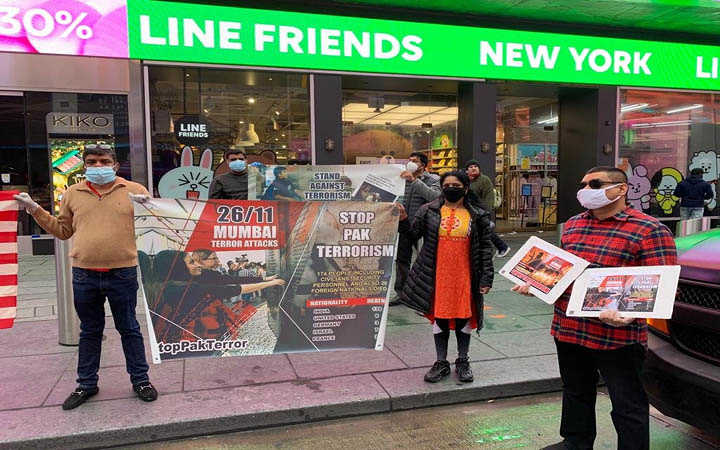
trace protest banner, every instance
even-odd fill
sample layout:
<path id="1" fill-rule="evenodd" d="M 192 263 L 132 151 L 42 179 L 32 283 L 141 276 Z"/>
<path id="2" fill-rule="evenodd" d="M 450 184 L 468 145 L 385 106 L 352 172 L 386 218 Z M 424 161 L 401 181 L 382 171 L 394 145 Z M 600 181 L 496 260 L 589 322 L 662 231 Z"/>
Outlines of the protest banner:
<path id="1" fill-rule="evenodd" d="M 274 353 L 350 349 L 382 349 L 387 311 L 386 305 L 394 255 L 398 219 L 391 204 L 368 202 L 298 202 L 162 199 L 153 199 L 146 203 L 135 205 L 135 228 L 152 354 L 154 362 L 180 357 L 261 355 Z"/>
<path id="2" fill-rule="evenodd" d="M 618 267 L 587 269 L 575 282 L 567 310 L 567 315 L 573 317 L 598 317 L 603 310 L 616 310 L 624 317 L 670 319 L 672 316 L 681 266 L 666 266 Z"/>
<path id="3" fill-rule="evenodd" d="M 398 164 L 342 165 L 324 165 L 320 166 L 298 165 L 283 166 L 277 165 L 266 166 L 256 163 L 257 172 L 253 171 L 256 180 L 249 184 L 249 199 L 311 201 L 336 201 L 349 200 L 379 202 L 393 202 L 404 193 L 405 181 L 399 176 L 405 167 Z"/>
<path id="4" fill-rule="evenodd" d="M 571 284 L 588 267 L 589 262 L 557 247 L 533 235 L 526 242 L 509 260 L 499 271 L 501 275 L 518 285 L 528 284 L 532 294 L 549 304 L 553 304 Z"/>

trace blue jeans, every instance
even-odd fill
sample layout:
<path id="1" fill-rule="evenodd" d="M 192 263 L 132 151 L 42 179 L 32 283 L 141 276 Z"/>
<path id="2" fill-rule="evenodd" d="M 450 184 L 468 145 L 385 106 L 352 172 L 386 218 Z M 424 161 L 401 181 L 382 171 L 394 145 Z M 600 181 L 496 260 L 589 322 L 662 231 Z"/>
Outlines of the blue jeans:
<path id="1" fill-rule="evenodd" d="M 704 213 L 704 207 L 680 207 L 680 215 L 682 220 L 692 219 L 697 218 L 702 218 Z"/>
<path id="2" fill-rule="evenodd" d="M 101 354 L 102 337 L 105 325 L 104 304 L 106 297 L 110 305 L 116 329 L 120 334 L 128 372 L 133 385 L 149 381 L 148 374 L 149 367 L 146 360 L 142 334 L 135 315 L 138 288 L 136 267 L 112 269 L 108 272 L 104 272 L 72 267 L 73 281 L 74 305 L 80 320 L 80 330 L 77 384 L 82 388 L 91 389 L 97 386 Z"/>

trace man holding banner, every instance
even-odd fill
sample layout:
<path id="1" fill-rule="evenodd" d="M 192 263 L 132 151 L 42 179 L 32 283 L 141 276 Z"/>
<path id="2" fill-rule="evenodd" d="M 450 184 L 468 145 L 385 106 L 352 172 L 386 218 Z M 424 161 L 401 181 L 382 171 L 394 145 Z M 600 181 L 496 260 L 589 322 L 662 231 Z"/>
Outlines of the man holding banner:
<path id="1" fill-rule="evenodd" d="M 148 192 L 143 186 L 116 176 L 119 165 L 114 150 L 108 146 L 85 146 L 84 159 L 86 181 L 72 185 L 64 196 L 59 214 L 54 217 L 42 208 L 25 192 L 14 197 L 44 230 L 63 240 L 75 237 L 70 254 L 72 261 L 74 304 L 80 320 L 80 329 L 77 387 L 61 406 L 66 410 L 76 408 L 98 393 L 98 375 L 105 318 L 104 305 L 106 297 L 111 308 L 116 329 L 120 333 L 128 371 L 134 391 L 141 400 L 150 402 L 156 400 L 158 393 L 149 380 L 142 333 L 135 316 L 138 289 L 137 276 L 138 256 L 135 241 L 132 196 L 140 200 L 149 198 Z"/>
<path id="2" fill-rule="evenodd" d="M 429 173 L 426 169 L 429 161 L 427 155 L 421 152 L 412 152 L 407 167 L 400 175 L 405 181 L 405 191 L 401 202 L 411 222 L 421 206 L 438 198 L 441 193 L 440 183 L 437 175 Z M 413 241 L 405 233 L 400 233 L 398 243 L 395 269 L 396 273 L 394 288 L 397 294 L 401 293 L 406 281 L 415 248 Z M 390 302 L 390 306 L 398 305 L 400 301 L 396 299 Z"/>

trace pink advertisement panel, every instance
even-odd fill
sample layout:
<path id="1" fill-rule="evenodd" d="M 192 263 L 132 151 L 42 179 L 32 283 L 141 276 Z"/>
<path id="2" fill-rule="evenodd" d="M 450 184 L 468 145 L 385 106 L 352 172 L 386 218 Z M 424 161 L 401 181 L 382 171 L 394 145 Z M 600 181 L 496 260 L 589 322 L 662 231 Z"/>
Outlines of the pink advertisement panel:
<path id="1" fill-rule="evenodd" d="M 128 58 L 127 9 L 126 0 L 0 0 L 0 51 L 9 52 L 33 53 Z"/>

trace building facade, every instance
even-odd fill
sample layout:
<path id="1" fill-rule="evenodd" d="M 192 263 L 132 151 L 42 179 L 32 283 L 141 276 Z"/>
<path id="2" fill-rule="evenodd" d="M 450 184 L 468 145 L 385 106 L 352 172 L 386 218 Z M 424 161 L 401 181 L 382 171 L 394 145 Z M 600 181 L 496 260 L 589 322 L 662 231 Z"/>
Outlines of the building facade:
<path id="1" fill-rule="evenodd" d="M 488 11 L 437 11 L 431 2 L 416 2 L 414 10 L 401 9 L 403 2 L 337 1 L 310 6 L 291 1 L 254 8 L 231 2 L 171 2 L 140 0 L 82 1 L 62 8 L 24 1 L 0 11 L 7 26 L 0 31 L 0 121 L 4 126 L 0 169 L 2 189 L 26 190 L 46 208 L 55 209 L 67 186 L 82 179 L 82 151 L 87 144 L 109 144 L 117 150 L 121 176 L 146 184 L 156 196 L 202 198 L 213 176 L 227 170 L 222 157 L 227 148 L 243 149 L 251 162 L 270 164 L 344 164 L 403 163 L 414 150 L 428 154 L 432 171 L 442 173 L 475 158 L 497 186 L 496 212 L 499 229 L 528 230 L 551 229 L 577 212 L 576 185 L 583 172 L 594 165 L 617 165 L 627 171 L 631 185 L 629 200 L 636 207 L 670 222 L 678 216 L 679 202 L 672 191 L 693 167 L 702 167 L 707 181 L 718 178 L 720 155 L 718 48 L 707 44 L 714 37 L 679 31 L 664 32 L 604 26 L 482 15 Z M 22 225 L 26 249 L 39 228 L 26 217 Z M 193 164 L 183 163 L 180 156 L 186 146 L 194 152 Z M 201 164 L 201 154 L 209 148 L 213 156 L 211 165 Z M 716 215 L 718 202 L 712 201 L 705 214 Z"/>

